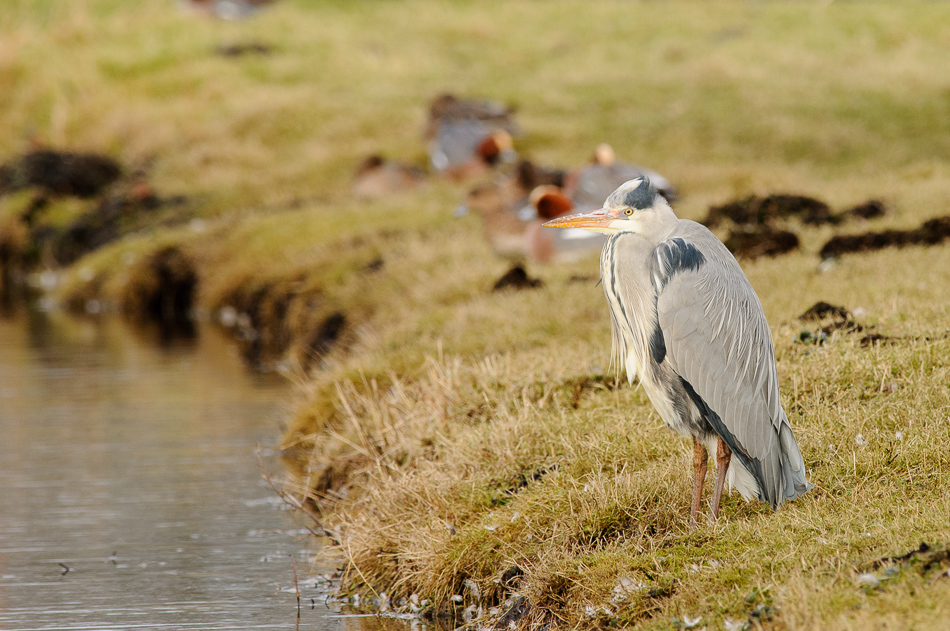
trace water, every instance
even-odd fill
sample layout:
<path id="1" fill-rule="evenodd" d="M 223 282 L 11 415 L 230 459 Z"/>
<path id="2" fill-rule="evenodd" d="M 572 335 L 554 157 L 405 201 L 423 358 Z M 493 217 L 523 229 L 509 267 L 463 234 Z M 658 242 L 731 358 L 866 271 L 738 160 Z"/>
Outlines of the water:
<path id="1" fill-rule="evenodd" d="M 73 322 L 62 315 L 35 314 L 0 320 L 0 629 L 292 629 L 298 626 L 292 559 L 296 562 L 303 599 L 299 628 L 337 631 L 344 625 L 323 603 L 326 596 L 306 574 L 328 570 L 312 563 L 319 543 L 302 530 L 306 523 L 283 506 L 262 478 L 255 449 L 274 443 L 292 391 L 279 378 L 254 376 L 244 368 L 230 344 L 213 331 L 203 331 L 199 342 L 160 347 L 151 339 L 142 339 L 117 322 Z M 267 467 L 280 470 L 272 454 L 264 450 Z"/>

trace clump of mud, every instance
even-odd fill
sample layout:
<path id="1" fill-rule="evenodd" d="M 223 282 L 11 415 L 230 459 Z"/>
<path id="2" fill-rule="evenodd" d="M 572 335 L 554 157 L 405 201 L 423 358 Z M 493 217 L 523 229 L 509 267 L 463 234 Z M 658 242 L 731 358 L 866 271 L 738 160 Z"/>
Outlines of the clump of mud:
<path id="1" fill-rule="evenodd" d="M 863 348 L 889 343 L 893 338 L 873 331 L 873 327 L 867 327 L 854 320 L 851 312 L 844 307 L 831 304 L 820 300 L 798 317 L 799 321 L 816 323 L 820 325 L 817 330 L 805 329 L 800 331 L 797 341 L 804 344 L 824 344 L 835 332 L 848 335 L 853 334 L 866 333 L 859 340 L 859 345 Z"/>
<path id="2" fill-rule="evenodd" d="M 0 195 L 34 187 L 38 188 L 48 195 L 55 196 L 74 196 L 82 198 L 92 198 L 119 179 L 122 174 L 122 169 L 118 162 L 108 156 L 88 153 L 75 153 L 42 149 L 33 151 L 0 166 Z"/>
<path id="3" fill-rule="evenodd" d="M 774 257 L 795 250 L 799 248 L 799 238 L 795 233 L 785 230 L 776 229 L 769 226 L 747 227 L 733 229 L 723 244 L 737 257 L 756 259 L 763 256 Z"/>
<path id="4" fill-rule="evenodd" d="M 187 334 L 194 334 L 193 311 L 198 284 L 198 274 L 194 261 L 179 248 L 167 247 L 139 260 L 130 270 L 130 277 L 123 290 L 121 297 L 122 310 L 131 320 L 145 324 L 158 324 L 164 331 Z"/>
<path id="5" fill-rule="evenodd" d="M 871 563 L 871 568 L 875 569 L 892 564 L 919 564 L 919 569 L 924 573 L 934 569 L 945 569 L 950 568 L 950 548 L 946 547 L 942 549 L 933 547 L 925 542 L 921 542 L 918 548 L 901 555 L 882 558 Z"/>
<path id="6" fill-rule="evenodd" d="M 866 348 L 883 344 L 886 344 L 894 340 L 892 338 L 879 333 L 871 333 L 864 336 L 859 340 L 859 344 L 862 348 Z"/>
<path id="7" fill-rule="evenodd" d="M 868 232 L 852 235 L 837 235 L 833 237 L 821 248 L 820 255 L 823 260 L 848 253 L 873 251 L 891 247 L 904 247 L 910 245 L 935 245 L 950 239 L 950 216 L 943 216 L 926 221 L 919 228 L 908 230 L 887 230 L 879 232 Z"/>
<path id="8" fill-rule="evenodd" d="M 845 321 L 851 318 L 851 313 L 844 307 L 833 305 L 823 301 L 819 301 L 813 305 L 797 318 L 802 321 L 819 321 L 825 318 L 831 318 L 836 320 Z"/>
<path id="9" fill-rule="evenodd" d="M 865 592 L 870 594 L 883 586 L 887 581 L 904 575 L 915 574 L 921 577 L 928 583 L 950 576 L 950 550 L 947 546 L 937 547 L 921 542 L 918 548 L 901 555 L 886 557 L 870 562 L 863 567 L 864 572 L 858 577 L 857 582 Z M 882 574 L 874 571 L 884 569 Z"/>
<path id="10" fill-rule="evenodd" d="M 840 222 L 832 213 L 829 206 L 823 201 L 807 196 L 784 194 L 775 194 L 764 197 L 752 196 L 717 206 L 711 206 L 703 223 L 710 228 L 720 225 L 725 218 L 736 224 L 760 226 L 772 224 L 778 220 L 797 217 L 804 223 L 812 225 L 820 225 Z"/>
<path id="11" fill-rule="evenodd" d="M 33 227 L 31 240 L 40 247 L 46 248 L 59 264 L 68 265 L 87 253 L 99 248 L 144 225 L 159 208 L 170 206 L 183 206 L 187 200 L 180 196 L 160 198 L 153 189 L 143 182 L 135 182 L 103 196 L 94 208 L 80 215 L 70 223 L 62 227 L 42 226 Z"/>
<path id="12" fill-rule="evenodd" d="M 340 337 L 346 325 L 347 321 L 345 314 L 340 311 L 332 313 L 321 321 L 313 331 L 306 343 L 306 348 L 312 353 L 318 355 L 322 355 L 330 351 Z"/>
<path id="13" fill-rule="evenodd" d="M 343 341 L 350 319 L 344 311 L 332 308 L 318 289 L 306 288 L 303 275 L 253 286 L 240 284 L 229 297 L 225 297 L 225 306 L 220 309 L 219 323 L 232 330 L 242 355 L 246 361 L 260 370 L 269 370 L 278 362 L 288 359 L 305 368 L 316 364 Z"/>
<path id="14" fill-rule="evenodd" d="M 872 199 L 846 210 L 839 215 L 844 218 L 851 218 L 867 220 L 872 219 L 879 218 L 887 214 L 887 206 L 881 201 Z"/>
<path id="15" fill-rule="evenodd" d="M 529 277 L 523 266 L 519 264 L 514 266 L 498 279 L 493 286 L 492 291 L 499 291 L 509 289 L 513 289 L 518 290 L 536 288 L 543 286 L 543 281 L 539 279 Z"/>
<path id="16" fill-rule="evenodd" d="M 155 222 L 154 212 L 162 206 L 181 206 L 187 201 L 182 197 L 159 197 L 140 172 L 125 176 L 123 167 L 111 157 L 93 153 L 78 153 L 39 148 L 0 165 L 0 195 L 29 189 L 33 197 L 18 210 L 11 212 L 0 227 L 0 291 L 9 296 L 13 287 L 22 284 L 28 272 L 40 265 L 68 265 L 86 254 L 128 234 Z M 60 199 L 72 197 L 90 201 L 84 204 L 67 206 L 68 214 L 58 213 Z"/>
<path id="17" fill-rule="evenodd" d="M 257 56 L 265 56 L 272 53 L 273 49 L 270 45 L 259 42 L 245 42 L 218 46 L 215 50 L 216 54 L 220 56 L 227 57 Z"/>
<path id="18" fill-rule="evenodd" d="M 839 213 L 833 213 L 829 205 L 823 201 L 809 196 L 786 194 L 775 194 L 764 197 L 751 196 L 711 207 L 702 223 L 712 229 L 727 222 L 731 225 L 731 231 L 724 243 L 737 257 L 756 258 L 763 256 L 774 257 L 799 248 L 799 238 L 794 232 L 776 227 L 779 223 L 795 218 L 808 225 L 838 225 L 854 219 L 865 220 L 881 217 L 887 213 L 887 208 L 883 202 L 872 199 Z"/>
<path id="19" fill-rule="evenodd" d="M 803 322 L 814 322 L 822 325 L 816 330 L 804 329 L 799 333 L 798 341 L 807 344 L 816 344 L 820 345 L 827 341 L 834 332 L 841 332 L 846 334 L 864 331 L 864 326 L 853 320 L 850 311 L 843 307 L 820 301 L 801 314 L 798 319 Z"/>
<path id="20" fill-rule="evenodd" d="M 23 259 L 28 239 L 28 230 L 22 223 L 9 219 L 0 221 L 0 306 L 5 307 L 11 306 L 17 296 L 18 289 L 22 283 L 17 277 L 18 273 L 23 267 Z"/>

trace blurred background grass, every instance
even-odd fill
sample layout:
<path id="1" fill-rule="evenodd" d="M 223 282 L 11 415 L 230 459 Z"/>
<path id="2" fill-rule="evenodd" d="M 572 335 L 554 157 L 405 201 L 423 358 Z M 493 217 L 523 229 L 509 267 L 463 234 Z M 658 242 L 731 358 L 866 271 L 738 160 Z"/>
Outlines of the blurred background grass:
<path id="1" fill-rule="evenodd" d="M 832 203 L 887 193 L 894 180 L 930 180 L 950 149 L 950 86 L 945 72 L 947 7 L 942 4 L 691 3 L 483 2 L 280 3 L 252 20 L 233 23 L 193 19 L 168 1 L 140 5 L 81 0 L 69 3 L 9 2 L 0 15 L 4 36 L 0 54 L 3 123 L 9 131 L 0 141 L 5 155 L 22 149 L 26 135 L 38 135 L 54 145 L 93 148 L 120 155 L 130 164 L 151 162 L 156 186 L 206 195 L 203 212 L 212 213 L 235 207 L 279 206 L 297 200 L 345 203 L 349 174 L 360 158 L 373 152 L 423 161 L 419 135 L 428 99 L 443 91 L 490 96 L 516 105 L 526 134 L 518 148 L 541 162 L 571 165 L 584 161 L 597 141 L 611 141 L 626 158 L 648 163 L 682 187 L 688 211 L 702 208 L 708 199 L 779 186 L 822 192 Z M 226 58 L 213 54 L 216 46 L 254 39 L 275 48 L 272 55 Z"/>

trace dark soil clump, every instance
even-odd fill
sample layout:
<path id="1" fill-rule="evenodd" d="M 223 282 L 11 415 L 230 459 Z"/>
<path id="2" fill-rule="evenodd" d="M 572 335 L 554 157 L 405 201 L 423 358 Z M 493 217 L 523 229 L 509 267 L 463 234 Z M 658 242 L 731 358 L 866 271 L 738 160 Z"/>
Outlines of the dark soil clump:
<path id="1" fill-rule="evenodd" d="M 847 333 L 854 333 L 861 332 L 865 330 L 864 326 L 850 319 L 838 320 L 825 326 L 821 327 L 820 331 L 825 335 L 829 335 L 833 332 L 838 331 L 843 331 Z"/>
<path id="2" fill-rule="evenodd" d="M 364 271 L 368 273 L 376 272 L 380 271 L 383 267 L 385 262 L 382 257 L 377 257 L 365 265 Z"/>
<path id="3" fill-rule="evenodd" d="M 493 287 L 492 291 L 498 291 L 508 289 L 522 290 L 523 289 L 537 288 L 543 286 L 543 281 L 539 279 L 529 277 L 522 265 L 516 265 L 496 281 Z"/>
<path id="4" fill-rule="evenodd" d="M 506 630 L 518 626 L 520 622 L 530 616 L 531 612 L 531 607 L 530 602 L 525 596 L 519 596 L 513 599 L 512 604 L 498 620 L 492 628 L 498 630 Z"/>
<path id="5" fill-rule="evenodd" d="M 295 288 L 299 278 L 291 278 L 284 281 L 277 281 L 256 287 L 242 286 L 228 299 L 229 308 L 234 309 L 237 314 L 234 332 L 242 355 L 247 362 L 259 369 L 264 368 L 268 363 L 281 358 L 291 345 L 293 334 L 288 315 L 292 304 L 301 298 Z"/>
<path id="6" fill-rule="evenodd" d="M 822 344 L 830 338 L 833 333 L 838 332 L 849 334 L 867 333 L 858 341 L 860 347 L 867 348 L 892 342 L 894 338 L 873 331 L 874 327 L 867 327 L 854 320 L 851 313 L 844 307 L 831 304 L 820 300 L 798 317 L 799 321 L 820 323 L 831 321 L 816 330 L 803 329 L 799 334 L 798 341 L 807 344 Z"/>
<path id="7" fill-rule="evenodd" d="M 766 197 L 752 196 L 710 208 L 706 218 L 703 222 L 708 228 L 720 225 L 725 218 L 736 224 L 758 226 L 769 225 L 777 220 L 792 217 L 799 217 L 805 224 L 818 225 L 838 222 L 837 218 L 832 214 L 830 208 L 825 202 L 811 197 L 786 194 L 774 194 Z"/>
<path id="8" fill-rule="evenodd" d="M 122 173 L 121 165 L 113 159 L 105 155 L 63 152 L 43 149 L 31 152 L 18 159 L 0 166 L 0 195 L 32 187 L 40 188 L 49 195 L 74 196 L 82 198 L 94 197 L 120 177 Z"/>
<path id="9" fill-rule="evenodd" d="M 859 344 L 862 348 L 866 348 L 887 343 L 892 340 L 890 337 L 877 333 L 873 333 L 863 337 L 859 340 Z"/>
<path id="10" fill-rule="evenodd" d="M 70 264 L 85 254 L 101 247 L 141 226 L 143 214 L 149 214 L 163 206 L 184 204 L 186 200 L 182 197 L 160 198 L 148 186 L 126 192 L 104 197 L 94 210 L 82 215 L 64 229 L 53 233 L 50 237 L 53 255 L 60 264 Z M 42 241 L 47 239 L 36 239 Z"/>
<path id="11" fill-rule="evenodd" d="M 840 217 L 862 219 L 866 220 L 879 218 L 887 214 L 887 207 L 881 200 L 869 200 L 861 204 L 855 206 L 841 213 Z"/>
<path id="12" fill-rule="evenodd" d="M 496 506 L 503 505 L 512 499 L 514 495 L 527 488 L 530 483 L 541 479 L 549 473 L 558 469 L 558 465 L 554 464 L 550 466 L 541 468 L 529 473 L 519 473 L 518 477 L 500 490 L 499 496 L 492 498 L 491 505 Z"/>
<path id="13" fill-rule="evenodd" d="M 835 319 L 846 320 L 850 318 L 851 314 L 846 308 L 828 303 L 823 301 L 819 301 L 799 316 L 798 319 L 802 321 L 818 321 L 824 318 L 830 317 Z"/>
<path id="14" fill-rule="evenodd" d="M 44 196 L 37 196 L 21 215 L 24 224 L 30 227 L 30 241 L 33 258 L 38 257 L 40 251 L 48 253 L 61 265 L 70 264 L 89 252 L 97 249 L 145 225 L 154 211 L 164 206 L 180 206 L 186 203 L 186 198 L 178 196 L 161 199 L 145 182 L 134 182 L 129 186 L 113 187 L 111 193 L 103 197 L 94 208 L 81 214 L 65 226 L 51 226 L 40 221 L 41 214 L 50 201 Z"/>
<path id="15" fill-rule="evenodd" d="M 737 257 L 755 259 L 763 256 L 774 257 L 798 249 L 799 245 L 799 238 L 795 233 L 784 230 L 779 230 L 766 226 L 733 230 L 724 242 L 727 248 Z"/>
<path id="16" fill-rule="evenodd" d="M 271 370 L 281 362 L 288 359 L 305 368 L 318 364 L 323 357 L 342 344 L 350 321 L 359 317 L 330 308 L 319 289 L 301 289 L 303 275 L 276 280 L 253 287 L 243 284 L 235 287 L 235 291 L 226 298 L 220 312 L 230 314 L 220 319 L 222 324 L 231 329 L 244 359 L 258 370 Z"/>
<path id="17" fill-rule="evenodd" d="M 339 338 L 346 324 L 347 320 L 345 314 L 341 312 L 335 312 L 329 316 L 318 326 L 309 342 L 308 341 L 307 347 L 310 353 L 318 356 L 327 353 L 334 345 Z"/>
<path id="18" fill-rule="evenodd" d="M 130 273 L 130 280 L 123 293 L 122 304 L 123 310 L 128 317 L 138 322 L 158 324 L 163 330 L 180 332 L 186 334 L 194 331 L 192 315 L 198 283 L 198 276 L 194 262 L 178 248 L 168 247 L 155 252 L 138 263 Z"/>
<path id="19" fill-rule="evenodd" d="M 912 243 L 911 238 L 911 231 L 886 230 L 882 232 L 870 232 L 854 235 L 837 235 L 833 237 L 821 248 L 820 255 L 822 259 L 838 256 L 847 253 L 872 251 L 896 246 L 901 247 Z"/>
<path id="20" fill-rule="evenodd" d="M 74 153 L 40 149 L 0 166 L 0 195 L 27 189 L 33 190 L 32 197 L 4 226 L 0 241 L 10 241 L 10 235 L 18 235 L 16 257 L 10 251 L 0 258 L 0 275 L 7 287 L 18 277 L 23 277 L 41 262 L 68 265 L 90 252 L 154 222 L 153 212 L 162 206 L 183 204 L 186 200 L 182 197 L 160 198 L 139 173 L 123 179 L 123 168 L 111 157 L 89 153 Z M 92 200 L 87 204 L 80 204 L 78 213 L 70 210 L 67 218 L 56 212 L 57 200 L 63 197 L 73 197 Z"/>
<path id="21" fill-rule="evenodd" d="M 219 46 L 216 50 L 216 54 L 225 57 L 237 57 L 251 55 L 257 55 L 261 56 L 273 53 L 273 48 L 269 45 L 258 42 L 245 42 Z"/>
<path id="22" fill-rule="evenodd" d="M 854 235 L 840 235 L 832 237 L 821 249 L 820 256 L 824 259 L 835 257 L 848 253 L 873 251 L 891 247 L 902 247 L 910 245 L 935 245 L 950 239 L 950 216 L 945 216 L 932 219 L 925 222 L 918 228 L 910 230 L 887 230 L 879 232 L 870 232 Z"/>
<path id="23" fill-rule="evenodd" d="M 572 274 L 568 279 L 567 283 L 598 283 L 599 285 L 600 280 L 599 276 L 590 275 L 584 274 Z"/>
<path id="24" fill-rule="evenodd" d="M 869 564 L 870 569 L 878 569 L 890 565 L 900 566 L 903 570 L 915 572 L 924 577 L 929 577 L 935 574 L 934 578 L 945 575 L 950 567 L 950 548 L 945 547 L 941 549 L 922 542 L 917 549 L 908 552 L 902 555 L 881 558 Z"/>
<path id="25" fill-rule="evenodd" d="M 702 223 L 712 229 L 726 221 L 731 222 L 733 229 L 725 243 L 736 256 L 755 258 L 762 256 L 776 256 L 798 248 L 798 238 L 794 233 L 773 227 L 778 222 L 795 217 L 806 225 L 837 225 L 852 219 L 870 220 L 887 214 L 887 207 L 882 201 L 872 199 L 835 215 L 825 202 L 812 197 L 787 194 L 774 194 L 765 197 L 751 196 L 711 207 Z M 910 232 L 890 231 L 860 235 L 834 237 L 822 248 L 821 255 L 824 259 L 845 252 L 878 249 L 892 245 L 905 245 L 923 237 L 923 228 Z M 928 227 L 932 239 L 943 230 L 950 231 L 950 226 L 933 224 Z"/>

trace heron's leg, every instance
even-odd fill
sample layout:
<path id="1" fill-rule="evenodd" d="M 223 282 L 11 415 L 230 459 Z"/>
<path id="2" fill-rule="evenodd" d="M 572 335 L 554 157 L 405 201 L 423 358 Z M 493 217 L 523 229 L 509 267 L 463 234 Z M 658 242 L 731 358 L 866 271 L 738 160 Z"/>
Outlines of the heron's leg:
<path id="1" fill-rule="evenodd" d="M 698 518 L 700 509 L 703 486 L 707 470 L 707 465 L 708 453 L 706 447 L 698 439 L 694 437 L 694 457 L 693 461 L 694 471 L 694 484 L 690 518 L 691 527 L 695 527 L 698 523 Z"/>
<path id="2" fill-rule="evenodd" d="M 719 437 L 716 456 L 717 474 L 714 492 L 711 516 L 710 519 L 711 523 L 715 523 L 718 517 L 719 508 L 727 470 L 731 460 L 731 451 L 722 439 Z"/>

